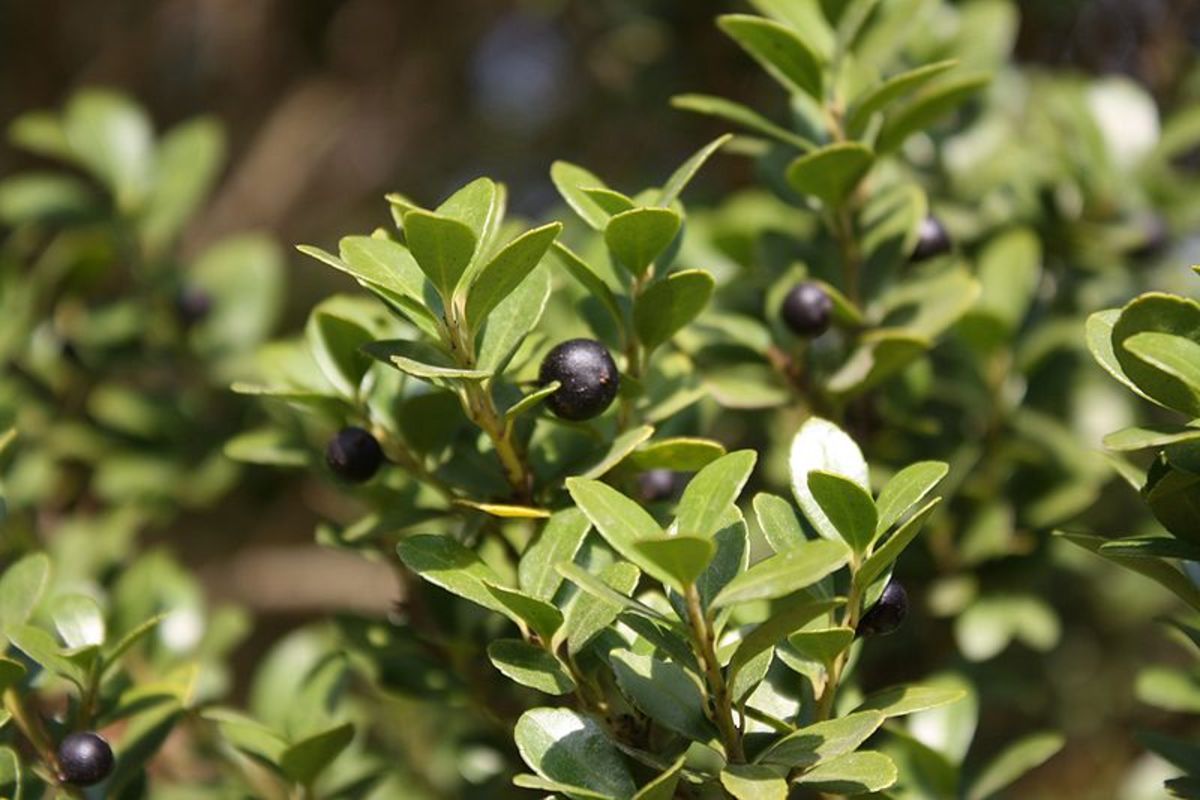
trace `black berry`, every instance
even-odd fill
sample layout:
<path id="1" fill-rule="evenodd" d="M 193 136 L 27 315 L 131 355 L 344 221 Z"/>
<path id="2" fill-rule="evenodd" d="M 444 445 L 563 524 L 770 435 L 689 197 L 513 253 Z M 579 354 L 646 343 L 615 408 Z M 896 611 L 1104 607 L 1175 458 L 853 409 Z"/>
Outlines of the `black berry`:
<path id="1" fill-rule="evenodd" d="M 326 460 L 329 467 L 337 476 L 347 481 L 358 483 L 366 482 L 377 472 L 383 461 L 383 452 L 378 442 L 372 434 L 361 428 L 350 426 L 339 431 L 330 441 L 326 449 Z"/>
<path id="2" fill-rule="evenodd" d="M 212 297 L 204 290 L 195 286 L 184 286 L 175 297 L 175 310 L 180 321 L 185 327 L 200 323 L 208 316 L 212 308 Z"/>
<path id="3" fill-rule="evenodd" d="M 787 326 L 797 335 L 807 338 L 815 338 L 825 332 L 831 324 L 833 307 L 832 299 L 817 283 L 803 282 L 793 287 L 786 296 L 782 304 L 781 315 Z"/>
<path id="4" fill-rule="evenodd" d="M 888 583 L 877 603 L 864 614 L 857 627 L 857 635 L 862 636 L 881 636 L 890 634 L 897 630 L 907 615 L 908 607 L 908 598 L 906 592 L 900 583 L 894 580 Z"/>
<path id="5" fill-rule="evenodd" d="M 561 386 L 547 398 L 546 403 L 552 412 L 561 418 L 574 421 L 591 419 L 604 412 L 616 396 L 619 385 L 619 375 L 616 365 L 607 349 L 597 341 L 579 338 L 560 343 L 547 354 L 540 367 L 539 382 L 544 385 L 557 380 Z"/>
<path id="6" fill-rule="evenodd" d="M 950 252 L 952 248 L 952 242 L 949 234 L 939 219 L 929 214 L 921 223 L 916 246 L 910 257 L 910 262 L 914 263 L 924 261 Z"/>
<path id="7" fill-rule="evenodd" d="M 676 473 L 667 469 L 652 469 L 638 474 L 637 483 L 640 496 L 646 502 L 657 502 L 669 499 L 674 495 L 676 488 Z"/>
<path id="8" fill-rule="evenodd" d="M 68 784 L 76 786 L 91 786 L 105 780 L 112 771 L 114 764 L 114 754 L 108 742 L 97 733 L 88 731 L 69 734 L 62 741 L 57 751 L 61 779 Z"/>

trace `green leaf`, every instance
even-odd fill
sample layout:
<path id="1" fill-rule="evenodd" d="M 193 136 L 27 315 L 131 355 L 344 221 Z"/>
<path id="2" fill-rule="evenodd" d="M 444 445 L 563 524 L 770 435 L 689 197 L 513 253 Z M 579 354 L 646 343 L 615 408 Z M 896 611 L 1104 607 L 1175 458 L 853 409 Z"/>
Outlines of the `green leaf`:
<path id="1" fill-rule="evenodd" d="M 1122 309 L 1110 309 L 1091 314 L 1086 321 L 1086 340 L 1093 357 L 1102 368 L 1132 391 L 1146 399 L 1155 402 L 1143 392 L 1126 373 L 1114 350 L 1114 328 L 1122 313 Z M 1130 357 L 1126 354 L 1122 355 L 1126 358 Z"/>
<path id="2" fill-rule="evenodd" d="M 424 579 L 450 592 L 491 610 L 507 615 L 510 611 L 489 591 L 488 586 L 499 583 L 499 577 L 474 552 L 448 536 L 434 535 L 418 535 L 402 539 L 397 546 L 397 552 L 405 565 Z"/>
<path id="3" fill-rule="evenodd" d="M 279 764 L 285 775 L 298 784 L 305 786 L 311 785 L 317 778 L 350 743 L 354 737 L 355 728 L 353 723 L 348 722 L 307 737 L 286 747 L 279 756 Z"/>
<path id="4" fill-rule="evenodd" d="M 93 89 L 79 92 L 68 102 L 63 117 L 63 128 L 71 150 L 79 161 L 112 191 L 120 208 L 132 209 L 142 201 L 150 186 L 154 164 L 154 135 L 150 121 L 143 110 L 124 96 L 110 91 Z"/>
<path id="5" fill-rule="evenodd" d="M 604 230 L 605 242 L 617 261 L 633 274 L 640 275 L 657 259 L 663 254 L 679 232 L 683 220 L 676 211 L 663 208 L 647 207 L 638 208 L 613 216 L 608 222 Z"/>
<path id="6" fill-rule="evenodd" d="M 372 236 L 348 236 L 339 241 L 340 260 L 322 254 L 314 248 L 299 248 L 304 252 L 351 275 L 367 287 L 381 287 L 409 301 L 404 307 L 406 311 L 413 311 L 409 304 L 431 316 L 426 306 L 426 278 L 413 256 L 406 248 L 389 239 Z"/>
<path id="7" fill-rule="evenodd" d="M 522 590 L 533 597 L 546 601 L 552 601 L 563 579 L 555 568 L 558 563 L 573 560 L 591 527 L 590 521 L 579 509 L 569 508 L 554 513 L 544 526 L 539 537 L 527 547 L 520 560 L 518 570 L 518 583 Z"/>
<path id="8" fill-rule="evenodd" d="M 105 653 L 104 658 L 107 665 L 116 664 L 123 656 L 152 632 L 158 628 L 159 624 L 170 615 L 163 613 L 145 620 L 127 632 Z"/>
<path id="9" fill-rule="evenodd" d="M 491 376 L 490 371 L 480 368 L 469 369 L 457 365 L 439 349 L 425 342 L 398 340 L 372 341 L 361 348 L 364 352 L 376 360 L 390 365 L 409 375 L 424 379 L 439 379 L 482 380 Z"/>
<path id="10" fill-rule="evenodd" d="M 581 589 L 570 602 L 564 612 L 565 622 L 557 637 L 566 639 L 569 653 L 573 656 L 580 651 L 594 638 L 609 627 L 632 602 L 629 598 L 640 580 L 640 572 L 634 565 L 622 561 L 610 565 L 598 576 L 593 577 L 574 564 L 570 566 L 579 574 L 587 575 L 587 584 L 594 588 L 603 586 L 603 593 L 596 593 L 577 581 Z M 619 598 L 620 602 L 612 600 L 613 596 Z"/>
<path id="11" fill-rule="evenodd" d="M 828 208 L 839 208 L 863 179 L 874 163 L 874 155 L 870 149 L 861 144 L 850 142 L 842 142 L 826 146 L 798 157 L 787 167 L 786 175 L 789 185 L 799 193 L 817 197 Z"/>
<path id="12" fill-rule="evenodd" d="M 198 350 L 209 356 L 236 356 L 248 353 L 263 343 L 272 333 L 282 313 L 285 287 L 284 260 L 278 245 L 271 239 L 259 234 L 240 234 L 219 241 L 204 251 L 192 264 L 190 280 L 195 286 L 208 292 L 214 300 L 210 314 L 194 330 Z"/>
<path id="13" fill-rule="evenodd" d="M 106 628 L 103 614 L 99 606 L 93 598 L 82 594 L 64 594 L 55 598 L 50 607 L 50 614 L 61 639 L 68 648 L 79 648 L 104 645 L 106 637 Z"/>
<path id="14" fill-rule="evenodd" d="M 855 710 L 859 711 L 876 710 L 884 714 L 887 719 L 943 706 L 960 701 L 967 696 L 967 692 L 960 687 L 946 686 L 908 684 L 893 687 L 874 693 L 866 697 Z"/>
<path id="15" fill-rule="evenodd" d="M 579 478 L 569 478 L 566 482 L 567 489 L 575 503 L 591 521 L 597 530 L 612 547 L 625 558 L 635 563 L 645 560 L 634 546 L 637 541 L 663 538 L 662 530 L 652 517 L 635 502 L 611 487 L 599 481 Z"/>
<path id="16" fill-rule="evenodd" d="M 206 708 L 201 713 L 201 717 L 215 723 L 219 729 L 223 740 L 237 749 L 269 764 L 278 764 L 283 753 L 287 748 L 287 743 L 279 734 L 244 714 L 226 708 Z"/>
<path id="17" fill-rule="evenodd" d="M 374 339 L 373 332 L 355 319 L 361 315 L 353 312 L 366 310 L 341 301 L 357 300 L 357 298 L 336 297 L 317 306 L 309 316 L 305 332 L 313 357 L 325 377 L 343 397 L 353 399 L 358 397 L 361 382 L 371 365 L 371 359 L 360 349 Z"/>
<path id="18" fill-rule="evenodd" d="M 734 123 L 754 132 L 759 133 L 803 151 L 815 148 L 816 144 L 772 122 L 749 107 L 724 98 L 700 94 L 686 94 L 671 97 L 671 105 L 675 108 L 721 119 Z"/>
<path id="19" fill-rule="evenodd" d="M 626 195 L 614 190 L 606 188 L 589 188 L 581 190 L 610 216 L 630 210 L 636 207 L 636 203 Z"/>
<path id="20" fill-rule="evenodd" d="M 716 550 L 715 544 L 711 538 L 687 535 L 678 535 L 663 538 L 637 541 L 634 546 L 646 560 L 655 566 L 655 570 L 648 570 L 670 587 L 681 593 L 694 583 L 709 565 Z"/>
<path id="21" fill-rule="evenodd" d="M 505 411 L 504 416 L 506 424 L 510 424 L 522 414 L 536 407 L 548 397 L 561 387 L 561 382 L 553 381 L 524 396 Z"/>
<path id="22" fill-rule="evenodd" d="M 788 637 L 789 644 L 802 656 L 806 659 L 817 662 L 827 667 L 851 644 L 855 635 L 854 629 L 846 627 L 833 627 L 824 629 L 803 630 L 795 632 Z"/>
<path id="23" fill-rule="evenodd" d="M 718 442 L 712 440 L 692 437 L 673 437 L 650 442 L 645 444 L 631 454 L 629 462 L 639 470 L 666 469 L 676 471 L 697 471 L 725 455 L 725 447 Z"/>
<path id="24" fill-rule="evenodd" d="M 826 59 L 833 55 L 836 44 L 836 35 L 829 22 L 836 19 L 836 15 L 823 8 L 818 0 L 749 0 L 749 4 L 763 15 L 784 24 L 799 35 L 803 35 L 811 50 Z M 845 0 L 837 0 L 840 4 L 845 5 Z"/>
<path id="25" fill-rule="evenodd" d="M 1113 554 L 1131 557 L 1140 557 L 1178 559 L 1200 562 L 1200 545 L 1171 537 L 1156 535 L 1157 536 L 1131 537 L 1109 541 L 1102 545 L 1100 549 L 1105 554 Z"/>
<path id="26" fill-rule="evenodd" d="M 654 427 L 644 425 L 624 432 L 616 437 L 605 451 L 579 472 L 579 477 L 587 479 L 598 479 L 606 474 L 632 454 L 636 448 L 649 439 L 654 433 Z"/>
<path id="27" fill-rule="evenodd" d="M 1028 736 L 1010 746 L 987 765 L 977 779 L 973 781 L 967 794 L 968 800 L 986 800 L 1010 785 L 1027 772 L 1043 764 L 1060 751 L 1066 741 L 1060 734 L 1045 732 Z"/>
<path id="28" fill-rule="evenodd" d="M 668 340 L 693 320 L 704 310 L 712 296 L 715 286 L 712 276 L 702 270 L 685 270 L 673 273 L 650 284 L 636 300 L 634 308 L 634 322 L 639 338 L 647 351 L 651 351 Z"/>
<path id="29" fill-rule="evenodd" d="M 711 538 L 721 527 L 721 520 L 727 509 L 735 503 L 754 468 L 757 458 L 756 451 L 742 450 L 724 456 L 706 466 L 689 482 L 677 506 L 675 527 L 682 533 Z"/>
<path id="30" fill-rule="evenodd" d="M 793 492 L 806 517 L 822 537 L 836 541 L 842 541 L 838 530 L 825 514 L 811 492 L 808 481 L 809 474 L 816 470 L 840 475 L 853 481 L 865 490 L 869 485 L 867 464 L 857 444 L 844 432 L 833 423 L 814 416 L 803 424 L 792 441 L 789 462 Z"/>
<path id="31" fill-rule="evenodd" d="M 686 754 L 676 759 L 674 763 L 649 783 L 641 788 L 632 800 L 673 800 L 686 760 Z"/>
<path id="32" fill-rule="evenodd" d="M 803 93 L 819 101 L 823 98 L 823 68 L 820 58 L 794 30 L 784 25 L 759 17 L 747 15 L 722 15 L 717 21 L 719 27 L 756 61 L 778 82 L 790 91 Z"/>
<path id="33" fill-rule="evenodd" d="M 498 374 L 505 368 L 514 353 L 530 332 L 536 328 L 542 317 L 550 292 L 550 276 L 547 268 L 539 267 L 496 307 L 489 316 L 480 340 L 477 363 L 479 369 Z"/>
<path id="34" fill-rule="evenodd" d="M 481 269 L 470 288 L 466 308 L 467 323 L 472 330 L 477 330 L 494 308 L 517 288 L 539 264 L 562 229 L 561 223 L 552 223 L 545 226 L 531 230 L 515 239 L 507 245 Z"/>
<path id="35" fill-rule="evenodd" d="M 244 463 L 286 467 L 304 467 L 310 465 L 310 450 L 295 439 L 290 433 L 273 428 L 264 428 L 245 432 L 226 442 L 223 449 L 224 454 L 230 459 Z M 246 393 L 264 396 L 278 396 L 251 391 Z M 235 392 L 249 387 L 234 385 Z"/>
<path id="36" fill-rule="evenodd" d="M 51 565 L 49 557 L 42 553 L 33 553 L 22 558 L 10 566 L 0 577 L 0 631 L 5 631 L 12 626 L 25 623 L 39 603 L 49 581 Z"/>
<path id="37" fill-rule="evenodd" d="M 0 656 L 0 693 L 9 688 L 17 685 L 24 679 L 27 673 L 26 667 L 20 662 L 4 657 Z"/>
<path id="38" fill-rule="evenodd" d="M 618 800 L 609 795 L 547 779 L 537 775 L 519 774 L 513 777 L 513 784 L 517 787 L 552 793 L 549 797 L 556 797 L 560 794 L 565 797 L 582 800 Z"/>
<path id="39" fill-rule="evenodd" d="M 774 552 L 780 553 L 803 544 L 808 540 L 791 503 L 780 497 L 767 493 L 759 493 L 754 497 L 753 506 L 760 529 Z"/>
<path id="40" fill-rule="evenodd" d="M 880 536 L 898 522 L 913 506 L 922 501 L 947 474 L 950 468 L 945 462 L 927 461 L 914 463 L 895 474 L 883 488 L 876 502 L 879 516 L 875 536 Z"/>
<path id="41" fill-rule="evenodd" d="M 663 187 L 658 204 L 666 209 L 672 205 L 708 159 L 733 138 L 731 134 L 724 134 L 703 147 L 682 164 L 670 177 Z"/>
<path id="42" fill-rule="evenodd" d="M 1126 568 L 1139 573 L 1155 581 L 1173 593 L 1195 610 L 1200 610 L 1200 589 L 1181 571 L 1168 562 L 1155 558 L 1131 557 L 1104 550 L 1102 546 L 1109 540 L 1084 534 L 1056 531 L 1055 533 L 1070 542 L 1084 548 Z"/>
<path id="43" fill-rule="evenodd" d="M 0 747 L 0 796 L 17 800 L 22 800 L 23 796 L 22 789 L 22 768 L 20 759 L 16 752 L 7 747 Z"/>
<path id="44" fill-rule="evenodd" d="M 476 179 L 457 190 L 438 207 L 436 213 L 462 222 L 471 230 L 477 245 L 475 249 L 477 255 L 484 254 L 499 227 L 504 213 L 505 195 L 503 188 L 487 177 Z"/>
<path id="45" fill-rule="evenodd" d="M 475 235 L 469 226 L 455 219 L 419 209 L 407 212 L 404 216 L 405 236 L 411 253 L 418 265 L 446 301 L 450 298 L 471 261 L 477 244 Z"/>
<path id="46" fill-rule="evenodd" d="M 728 682 L 732 684 L 741 670 L 762 653 L 773 647 L 782 639 L 801 628 L 817 617 L 829 612 L 843 603 L 842 599 L 816 599 L 802 595 L 796 595 L 781 601 L 774 606 L 769 617 L 757 626 L 739 643 L 730 660 L 728 667 Z"/>
<path id="47" fill-rule="evenodd" d="M 1174 667 L 1160 666 L 1153 666 L 1142 669 L 1138 674 L 1135 690 L 1137 698 L 1143 703 L 1172 712 L 1190 714 L 1200 713 L 1200 684 L 1192 672 Z"/>
<path id="48" fill-rule="evenodd" d="M 635 794 L 636 787 L 627 767 L 615 747 L 598 724 L 590 718 L 566 708 L 537 708 L 524 713 L 515 726 L 514 736 L 519 753 L 528 766 L 545 779 L 583 788 L 611 798 L 625 798 Z"/>
<path id="49" fill-rule="evenodd" d="M 556 161 L 552 164 L 550 172 L 552 181 L 562 197 L 573 210 L 589 225 L 598 231 L 604 230 L 610 219 L 610 214 L 583 190 L 590 188 L 606 188 L 606 184 L 598 177 L 584 168 L 564 161 Z"/>
<path id="50" fill-rule="evenodd" d="M 1159 370 L 1174 379 L 1175 383 L 1159 388 L 1160 380 L 1147 381 L 1141 384 L 1152 396 L 1167 397 L 1186 392 L 1187 402 L 1172 407 L 1189 414 L 1200 408 L 1200 361 L 1200 343 L 1180 336 L 1164 333 L 1146 332 L 1132 335 L 1123 340 L 1123 348 L 1146 364 Z"/>
<path id="51" fill-rule="evenodd" d="M 563 616 L 559 609 L 550 603 L 525 594 L 519 591 L 502 587 L 489 582 L 484 585 L 503 609 L 507 609 L 508 615 L 524 623 L 544 641 L 550 641 L 563 622 Z"/>
<path id="52" fill-rule="evenodd" d="M 921 88 L 930 80 L 956 66 L 958 62 L 954 60 L 946 60 L 925 65 L 893 76 L 869 89 L 855 99 L 846 117 L 846 129 L 850 136 L 858 137 L 864 132 L 873 114 L 906 95 Z"/>
<path id="53" fill-rule="evenodd" d="M 631 703 L 648 716 L 665 727 L 695 741 L 709 744 L 716 739 L 716 730 L 705 714 L 705 703 L 701 688 L 693 676 L 673 662 L 660 660 L 628 650 L 615 650 L 608 655 L 618 686 Z"/>
<path id="54" fill-rule="evenodd" d="M 1153 448 L 1160 449 L 1169 445 L 1200 440 L 1200 428 L 1175 425 L 1146 425 L 1126 428 L 1106 436 L 1103 441 L 1105 447 L 1114 451 L 1127 452 Z"/>
<path id="55" fill-rule="evenodd" d="M 818 540 L 809 542 L 765 559 L 731 580 L 712 601 L 715 608 L 756 600 L 765 600 L 783 597 L 810 586 L 849 562 L 850 551 L 841 541 Z"/>
<path id="56" fill-rule="evenodd" d="M 220 124 L 212 118 L 197 118 L 183 123 L 174 128 L 163 138 L 155 158 L 155 179 L 139 225 L 144 240 L 151 251 L 160 249 L 175 237 L 200 206 L 218 177 L 225 152 L 225 138 Z"/>
<path id="57" fill-rule="evenodd" d="M 907 329 L 878 328 L 860 336 L 858 345 L 840 369 L 827 380 L 826 388 L 844 402 L 859 396 L 894 376 L 930 349 L 933 345 L 927 336 Z"/>
<path id="58" fill-rule="evenodd" d="M 8 139 L 14 146 L 44 157 L 66 161 L 74 161 L 74 156 L 58 115 L 47 111 L 32 111 L 19 115 L 8 127 Z"/>
<path id="59" fill-rule="evenodd" d="M 82 689 L 89 684 L 88 671 L 82 663 L 93 650 L 81 650 L 78 662 L 70 657 L 70 653 L 61 649 L 52 635 L 39 628 L 22 624 L 13 624 L 6 630 L 6 634 L 13 645 L 31 659 L 48 671 L 69 680 Z"/>
<path id="60" fill-rule="evenodd" d="M 723 769 L 720 775 L 721 786 L 736 800 L 787 800 L 789 792 L 786 770 L 760 765 L 732 764 Z"/>
<path id="61" fill-rule="evenodd" d="M 828 762 L 855 750 L 873 734 L 884 722 L 885 716 L 879 711 L 860 711 L 835 719 L 816 723 L 799 729 L 776 742 L 764 751 L 755 759 L 755 763 L 774 764 L 795 768 L 805 768 Z"/>
<path id="62" fill-rule="evenodd" d="M 991 76 L 985 75 L 970 75 L 941 83 L 922 92 L 906 105 L 888 117 L 878 137 L 876 149 L 882 154 L 897 150 L 911 134 L 930 127 L 988 85 Z"/>
<path id="63" fill-rule="evenodd" d="M 618 591 L 606 581 L 592 575 L 581 567 L 573 563 L 562 562 L 556 566 L 558 571 L 585 592 L 611 604 L 658 622 L 668 622 L 668 618 L 658 611 Z"/>
<path id="64" fill-rule="evenodd" d="M 873 540 L 878 520 L 876 509 L 870 493 L 855 481 L 835 473 L 813 470 L 808 475 L 809 490 L 817 504 L 843 540 L 859 554 L 866 552 Z"/>
<path id="65" fill-rule="evenodd" d="M 555 241 L 551 249 L 559 261 L 575 280 L 581 284 L 601 305 L 608 313 L 618 330 L 624 330 L 624 316 L 617 302 L 612 290 L 588 263 L 559 241 Z"/>
<path id="66" fill-rule="evenodd" d="M 850 796 L 856 796 L 884 790 L 894 785 L 898 779 L 898 771 L 894 762 L 886 755 L 872 751 L 862 751 L 847 754 L 818 765 L 798 778 L 797 783 L 823 793 Z"/>
<path id="67" fill-rule="evenodd" d="M 487 648 L 488 657 L 497 670 L 515 682 L 550 695 L 562 695 L 574 690 L 575 682 L 555 657 L 544 648 L 518 639 L 499 639 L 490 643 Z"/>
<path id="68" fill-rule="evenodd" d="M 862 564 L 855 576 L 855 580 L 862 590 L 866 588 L 894 562 L 922 529 L 929 516 L 940 503 L 942 498 L 934 498 L 915 513 Z"/>

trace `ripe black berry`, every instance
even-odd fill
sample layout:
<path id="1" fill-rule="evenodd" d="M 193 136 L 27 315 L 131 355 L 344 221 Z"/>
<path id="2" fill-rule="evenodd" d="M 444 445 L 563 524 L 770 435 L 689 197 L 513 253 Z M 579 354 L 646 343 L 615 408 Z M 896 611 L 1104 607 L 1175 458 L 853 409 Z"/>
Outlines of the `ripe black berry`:
<path id="1" fill-rule="evenodd" d="M 915 263 L 927 260 L 951 252 L 952 244 L 949 234 L 939 219 L 929 214 L 921 223 L 916 246 L 910 257 L 910 262 Z"/>
<path id="2" fill-rule="evenodd" d="M 184 286 L 175 297 L 175 309 L 180 322 L 186 327 L 200 323 L 210 314 L 212 306 L 212 299 L 208 292 L 196 286 Z"/>
<path id="3" fill-rule="evenodd" d="M 667 469 L 652 469 L 639 474 L 637 478 L 638 491 L 642 499 L 646 502 L 657 502 L 669 499 L 674 495 L 676 486 L 676 473 Z"/>
<path id="4" fill-rule="evenodd" d="M 892 580 L 887 584 L 878 602 L 867 611 L 859 622 L 856 633 L 860 636 L 881 636 L 890 634 L 897 630 L 907 615 L 908 607 L 907 593 L 899 582 Z"/>
<path id="5" fill-rule="evenodd" d="M 562 342 L 547 354 L 540 367 L 539 382 L 544 385 L 554 381 L 560 382 L 561 386 L 547 398 L 546 403 L 552 412 L 561 418 L 574 421 L 591 419 L 604 412 L 616 396 L 619 385 L 619 375 L 616 365 L 607 349 L 597 341 L 581 338 Z"/>
<path id="6" fill-rule="evenodd" d="M 361 428 L 350 426 L 342 429 L 331 439 L 326 448 L 326 461 L 331 470 L 339 477 L 347 481 L 358 483 L 366 482 L 377 472 L 383 460 L 383 452 L 378 442 L 372 434 Z"/>
<path id="7" fill-rule="evenodd" d="M 829 327 L 832 319 L 833 303 L 828 294 L 817 283 L 803 282 L 793 287 L 785 297 L 781 310 L 782 319 L 794 333 L 805 338 L 815 338 L 825 332 Z"/>
<path id="8" fill-rule="evenodd" d="M 76 786 L 91 786 L 104 780 L 112 771 L 114 764 L 114 754 L 106 740 L 97 733 L 88 731 L 69 734 L 62 741 L 57 751 L 61 779 L 68 784 Z"/>

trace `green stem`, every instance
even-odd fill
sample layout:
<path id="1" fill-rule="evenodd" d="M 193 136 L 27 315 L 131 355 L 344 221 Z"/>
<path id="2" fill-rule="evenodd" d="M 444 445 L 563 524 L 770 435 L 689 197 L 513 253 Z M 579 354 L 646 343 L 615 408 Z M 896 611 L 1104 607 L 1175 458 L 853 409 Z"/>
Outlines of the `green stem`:
<path id="1" fill-rule="evenodd" d="M 711 702 L 710 715 L 717 726 L 725 748 L 727 760 L 734 764 L 746 763 L 740 733 L 734 721 L 731 696 L 716 656 L 712 623 L 703 611 L 699 592 L 694 584 L 687 588 L 686 599 L 696 653 L 706 674 Z"/>
<path id="2" fill-rule="evenodd" d="M 830 719 L 836 695 L 848 658 L 850 648 L 849 646 L 836 656 L 829 668 L 825 685 L 818 699 L 814 721 L 818 722 Z M 851 587 L 842 622 L 843 626 L 856 630 L 861 613 L 862 591 L 856 579 L 858 565 L 857 562 L 851 564 Z"/>

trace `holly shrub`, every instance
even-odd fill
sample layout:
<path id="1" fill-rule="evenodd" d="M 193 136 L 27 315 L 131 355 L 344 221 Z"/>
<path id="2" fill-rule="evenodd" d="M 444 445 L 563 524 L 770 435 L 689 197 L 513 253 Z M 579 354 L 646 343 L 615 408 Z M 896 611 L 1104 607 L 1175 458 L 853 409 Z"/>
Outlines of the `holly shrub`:
<path id="1" fill-rule="evenodd" d="M 283 301 L 282 257 L 269 240 L 240 235 L 193 254 L 179 237 L 218 173 L 223 139 L 211 120 L 188 121 L 158 137 L 135 104 L 110 92 L 81 92 L 59 113 L 28 113 L 10 126 L 12 142 L 70 167 L 0 181 L 0 332 L 7 568 L 0 579 L 0 623 L 5 635 L 0 795 L 18 797 L 307 798 L 560 797 L 620 800 L 845 796 L 982 800 L 1042 780 L 1096 691 L 1058 678 L 1064 625 L 1093 626 L 1125 641 L 1170 604 L 1103 602 L 1125 578 L 1071 543 L 1156 580 L 1197 613 L 1200 599 L 1200 303 L 1156 290 L 1108 312 L 1145 289 L 1186 290 L 1176 234 L 1200 223 L 1200 184 L 1187 157 L 1200 145 L 1200 110 L 1186 107 L 1166 118 L 1135 84 L 1015 66 L 1010 57 L 1019 19 L 1006 0 L 751 0 L 749 10 L 717 17 L 719 30 L 779 86 L 778 107 L 762 111 L 725 97 L 683 94 L 671 102 L 715 137 L 649 186 L 616 188 L 584 166 L 556 160 L 548 173 L 563 202 L 548 222 L 512 218 L 504 185 L 479 177 L 438 203 L 390 193 L 376 229 L 299 251 L 344 274 L 346 290 L 314 306 L 301 333 L 272 341 Z M 391 615 L 342 608 L 291 633 L 252 665 L 230 659 L 252 626 L 244 611 L 209 604 L 170 532 L 264 479 L 289 487 L 308 475 L 342 498 L 315 532 L 318 543 L 390 567 L 398 584 Z M 1111 653 L 1127 689 L 1171 711 L 1200 712 L 1200 663 L 1151 664 L 1129 643 Z M 1200 797 L 1200 751 L 1177 723 L 1140 741 L 1186 775 L 1166 784 L 1175 797 Z M 691 182 L 715 159 L 738 159 L 755 179 L 715 202 L 693 203 Z M 1200 648 L 1200 625 L 1177 614 L 1164 630 Z M 1091 618 L 1060 619 L 1065 597 L 1082 595 Z"/>

